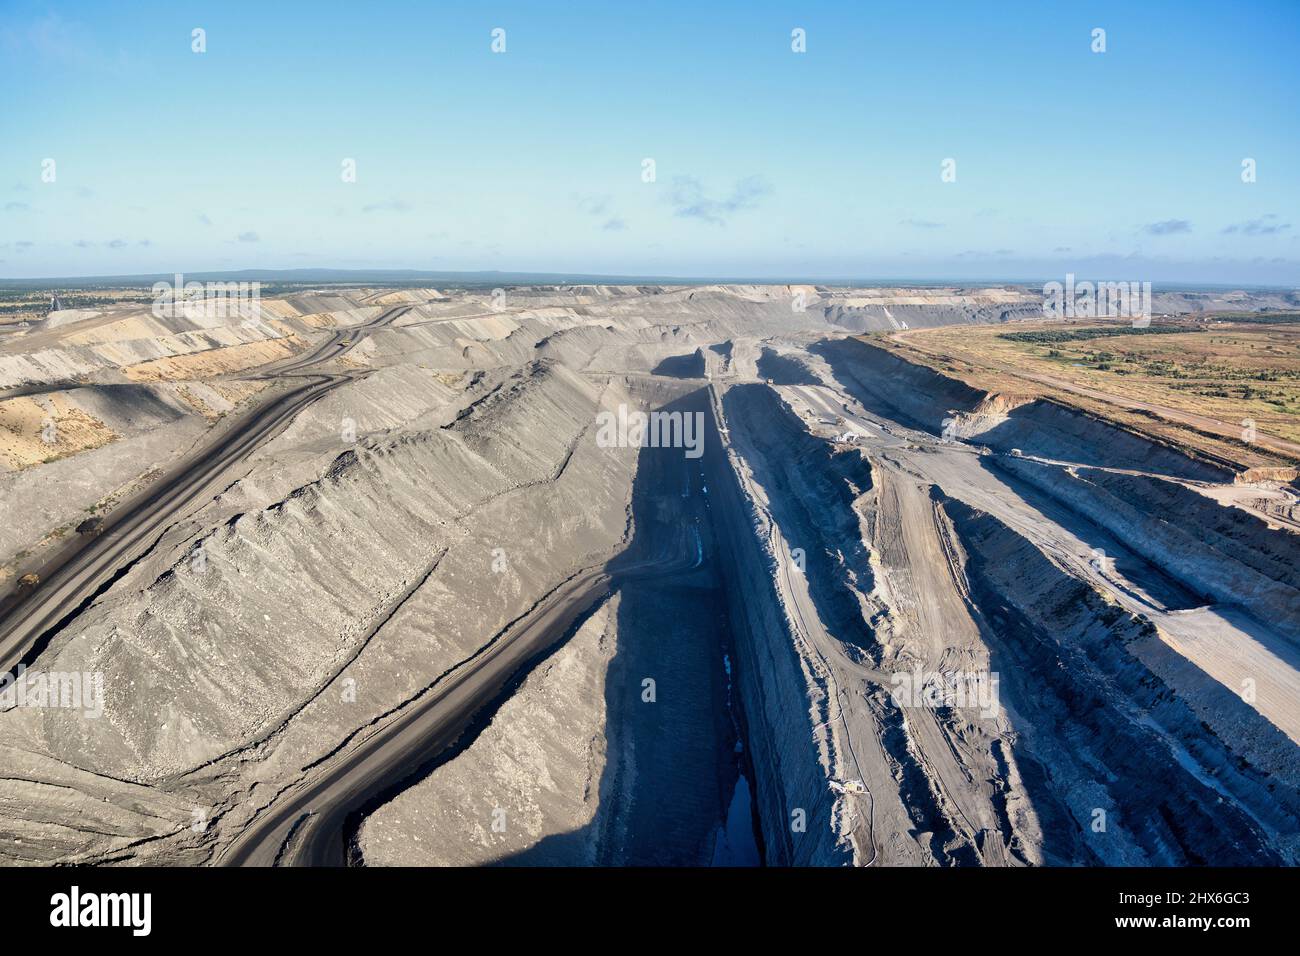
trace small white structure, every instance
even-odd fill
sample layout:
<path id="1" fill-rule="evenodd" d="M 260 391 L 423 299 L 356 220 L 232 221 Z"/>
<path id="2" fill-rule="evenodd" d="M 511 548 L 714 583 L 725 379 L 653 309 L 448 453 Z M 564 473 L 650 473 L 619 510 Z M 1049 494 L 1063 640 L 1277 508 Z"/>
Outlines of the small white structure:
<path id="1" fill-rule="evenodd" d="M 868 791 L 863 781 L 857 779 L 841 782 L 833 779 L 828 782 L 832 789 L 839 793 L 856 793 L 863 794 L 868 792 Z"/>

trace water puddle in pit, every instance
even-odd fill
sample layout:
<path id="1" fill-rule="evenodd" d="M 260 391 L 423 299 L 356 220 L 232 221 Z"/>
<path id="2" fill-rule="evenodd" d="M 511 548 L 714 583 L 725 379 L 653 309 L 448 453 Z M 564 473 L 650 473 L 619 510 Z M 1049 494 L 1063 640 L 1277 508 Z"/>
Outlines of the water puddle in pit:
<path id="1" fill-rule="evenodd" d="M 752 815 L 752 798 L 747 776 L 742 772 L 738 778 L 728 811 L 725 826 L 720 829 L 710 865 L 720 867 L 760 867 L 762 863 L 754 833 L 754 825 Z"/>
<path id="2" fill-rule="evenodd" d="M 732 692 L 732 668 L 729 654 L 724 654 L 723 661 L 727 677 L 727 704 L 736 734 L 735 752 L 737 756 L 738 775 L 723 826 L 719 828 L 710 865 L 717 867 L 758 867 L 764 865 L 755 835 L 755 823 L 753 815 L 754 801 L 743 758 L 744 750 L 739 723 L 735 713 Z"/>

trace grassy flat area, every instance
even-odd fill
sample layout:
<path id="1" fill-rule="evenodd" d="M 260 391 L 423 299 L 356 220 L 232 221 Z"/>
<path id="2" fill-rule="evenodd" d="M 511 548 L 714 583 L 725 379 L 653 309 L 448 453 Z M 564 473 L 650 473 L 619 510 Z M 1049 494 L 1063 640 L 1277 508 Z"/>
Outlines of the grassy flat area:
<path id="1" fill-rule="evenodd" d="M 1300 321 L 1212 319 L 1201 318 L 1136 328 L 1125 322 L 1090 320 L 953 327 L 888 334 L 883 343 L 905 357 L 919 360 L 989 391 L 1050 395 L 1252 466 L 1300 461 L 1300 450 L 1286 447 L 1287 442 L 1300 446 Z M 1240 441 L 1243 420 L 1253 420 L 1263 440 L 1250 445 Z"/>
<path id="2" fill-rule="evenodd" d="M 67 309 L 96 309 L 108 306 L 127 304 L 147 304 L 153 302 L 153 296 L 149 288 L 107 288 L 91 290 L 58 291 L 62 306 Z M 45 290 L 19 289 L 0 289 L 0 323 L 28 321 L 38 321 L 46 317 L 50 309 L 52 292 Z"/>

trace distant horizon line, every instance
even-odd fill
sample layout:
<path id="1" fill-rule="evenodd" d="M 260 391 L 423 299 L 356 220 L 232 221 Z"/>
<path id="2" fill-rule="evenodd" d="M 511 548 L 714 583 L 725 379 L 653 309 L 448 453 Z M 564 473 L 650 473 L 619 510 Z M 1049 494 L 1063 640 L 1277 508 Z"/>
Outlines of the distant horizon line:
<path id="1" fill-rule="evenodd" d="M 480 286 L 495 281 L 510 285 L 729 285 L 779 286 L 784 285 L 821 285 L 851 288 L 884 286 L 919 287 L 988 285 L 1025 286 L 1059 280 L 1059 275 L 1019 278 L 1000 276 L 925 278 L 898 276 L 859 277 L 847 276 L 796 277 L 680 276 L 492 270 L 348 269 L 314 268 L 211 270 L 178 273 L 195 281 L 253 280 L 262 279 L 287 283 L 390 284 L 396 282 L 412 283 L 437 280 L 438 284 Z M 52 286 L 74 288 L 78 285 L 129 286 L 173 279 L 178 272 L 151 272 L 80 276 L 0 277 L 0 287 L 11 289 L 36 289 Z M 1151 280 L 1153 290 L 1247 290 L 1298 291 L 1298 285 L 1260 283 L 1198 283 Z M 1109 281 L 1101 278 L 1081 274 L 1084 281 Z"/>

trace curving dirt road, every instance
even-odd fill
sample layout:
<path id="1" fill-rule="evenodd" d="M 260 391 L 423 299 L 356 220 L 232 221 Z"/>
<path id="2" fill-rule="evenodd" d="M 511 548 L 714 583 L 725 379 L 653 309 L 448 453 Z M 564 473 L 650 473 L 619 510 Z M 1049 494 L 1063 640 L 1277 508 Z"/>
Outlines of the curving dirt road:
<path id="1" fill-rule="evenodd" d="M 663 580 L 694 573 L 706 560 L 694 517 L 704 518 L 708 500 L 691 496 L 687 513 L 668 537 L 642 549 L 638 542 L 609 562 L 576 572 L 476 652 L 415 696 L 368 727 L 306 773 L 305 777 L 284 791 L 222 850 L 214 862 L 223 866 L 344 866 L 344 828 L 348 817 L 415 774 L 432 759 L 454 744 L 484 706 L 490 705 L 514 676 L 571 632 L 582 617 L 618 586 L 635 579 Z M 662 487 L 675 487 L 674 478 L 662 474 L 655 479 Z"/>
<path id="2" fill-rule="evenodd" d="M 98 534 L 74 538 L 39 571 L 41 583 L 32 593 L 11 595 L 0 603 L 0 673 L 11 671 L 20 663 L 30 664 L 54 634 L 73 619 L 154 546 L 168 528 L 183 517 L 188 509 L 213 493 L 226 472 L 287 426 L 295 416 L 333 389 L 354 378 L 350 374 L 320 374 L 306 376 L 301 384 L 271 397 L 231 423 L 211 442 L 182 460 L 168 474 L 108 512 Z M 362 337 L 403 315 L 410 307 L 397 307 L 358 327 L 338 331 L 308 353 L 285 363 L 244 374 L 244 378 L 277 379 L 346 354 Z"/>

